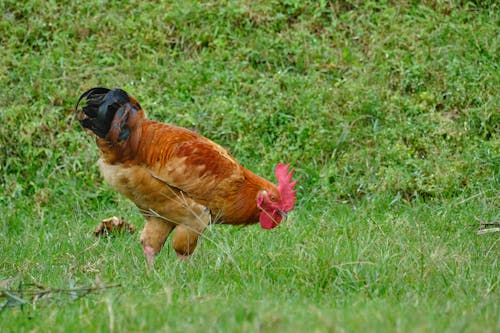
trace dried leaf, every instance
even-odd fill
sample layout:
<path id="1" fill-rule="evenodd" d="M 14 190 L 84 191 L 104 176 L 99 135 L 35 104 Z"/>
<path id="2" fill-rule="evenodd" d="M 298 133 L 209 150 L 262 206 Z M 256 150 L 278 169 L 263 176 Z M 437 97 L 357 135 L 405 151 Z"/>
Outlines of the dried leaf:
<path id="1" fill-rule="evenodd" d="M 101 222 L 95 230 L 93 234 L 97 237 L 101 236 L 106 237 L 113 233 L 127 232 L 132 234 L 136 232 L 136 228 L 132 225 L 130 223 L 126 222 L 124 218 L 119 218 L 115 216 L 102 220 Z"/>

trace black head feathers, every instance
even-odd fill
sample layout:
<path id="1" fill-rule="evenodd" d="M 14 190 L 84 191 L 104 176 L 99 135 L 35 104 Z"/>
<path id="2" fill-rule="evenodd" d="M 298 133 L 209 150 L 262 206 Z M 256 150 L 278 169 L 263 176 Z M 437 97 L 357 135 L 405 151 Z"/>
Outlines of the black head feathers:
<path id="1" fill-rule="evenodd" d="M 84 114 L 79 121 L 83 127 L 90 129 L 99 137 L 104 138 L 108 132 L 117 111 L 125 104 L 130 103 L 130 99 L 127 93 L 121 89 L 109 89 L 101 87 L 97 87 L 88 90 L 81 95 L 75 108 L 76 112 L 78 112 L 78 107 L 82 99 L 86 99 L 86 104 L 82 109 Z"/>

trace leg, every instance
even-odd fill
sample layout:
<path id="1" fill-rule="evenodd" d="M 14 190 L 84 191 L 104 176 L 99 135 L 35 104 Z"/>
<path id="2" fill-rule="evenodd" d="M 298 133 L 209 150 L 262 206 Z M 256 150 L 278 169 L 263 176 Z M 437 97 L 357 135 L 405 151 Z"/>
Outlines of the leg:
<path id="1" fill-rule="evenodd" d="M 204 230 L 199 230 L 189 229 L 185 226 L 180 225 L 176 227 L 172 239 L 172 245 L 179 259 L 187 259 L 189 255 L 193 253 L 197 245 L 198 239 L 201 234 Z"/>
<path id="2" fill-rule="evenodd" d="M 144 253 L 146 257 L 148 263 L 151 268 L 154 264 L 154 256 L 159 253 L 172 230 L 175 225 L 171 223 L 162 220 L 156 217 L 147 217 L 147 221 L 143 230 L 142 230 L 140 238 Z"/>
<path id="3" fill-rule="evenodd" d="M 150 209 L 157 215 L 153 216 L 145 215 L 148 221 L 141 235 L 141 242 L 148 262 L 152 267 L 154 256 L 160 251 L 170 232 L 175 228 L 174 234 L 172 238 L 172 244 L 179 258 L 187 258 L 194 250 L 197 244 L 198 237 L 206 228 L 211 220 L 210 211 L 205 207 L 197 203 L 193 199 L 179 195 L 170 200 L 166 200 L 156 209 Z"/>
<path id="4" fill-rule="evenodd" d="M 182 224 L 177 226 L 172 237 L 172 245 L 179 259 L 187 259 L 194 251 L 197 245 L 199 237 L 208 226 L 211 220 L 210 211 L 203 206 L 196 204 L 192 204 L 189 210 L 190 215 Z"/>

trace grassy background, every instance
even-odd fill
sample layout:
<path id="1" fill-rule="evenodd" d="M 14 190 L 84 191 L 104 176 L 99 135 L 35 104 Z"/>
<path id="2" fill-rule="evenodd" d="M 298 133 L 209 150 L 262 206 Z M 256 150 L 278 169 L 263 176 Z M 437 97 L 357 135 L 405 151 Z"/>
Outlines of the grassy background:
<path id="1" fill-rule="evenodd" d="M 10 289 L 33 283 L 55 288 L 117 283 L 122 286 L 78 298 L 60 294 L 25 305 L 6 308 L 0 312 L 1 331 L 74 331 L 257 332 L 309 331 L 492 332 L 500 330 L 499 234 L 475 235 L 480 222 L 499 222 L 499 207 L 500 41 L 498 35 L 500 12 L 494 1 L 410 1 L 395 5 L 381 1 L 194 1 L 151 3 L 136 1 L 101 1 L 75 2 L 3 0 L 0 4 L 0 186 L 0 280 L 15 277 Z M 276 162 L 292 162 L 299 180 L 298 205 L 285 224 L 271 231 L 219 226 L 210 229 L 190 264 L 177 261 L 172 249 L 165 249 L 158 258 L 156 271 L 147 276 L 137 235 L 96 240 L 91 234 L 98 221 L 111 215 L 125 216 L 139 228 L 143 223 L 136 209 L 102 181 L 96 166 L 99 151 L 73 118 L 73 108 L 81 92 L 96 85 L 123 88 L 136 97 L 151 118 L 192 128 L 228 148 L 246 167 L 271 179 Z"/>

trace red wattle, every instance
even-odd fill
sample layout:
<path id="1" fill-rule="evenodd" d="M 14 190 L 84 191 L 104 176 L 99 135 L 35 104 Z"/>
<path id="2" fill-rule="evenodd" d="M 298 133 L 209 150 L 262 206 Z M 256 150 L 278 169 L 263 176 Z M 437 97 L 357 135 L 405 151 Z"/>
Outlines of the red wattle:
<path id="1" fill-rule="evenodd" d="M 261 212 L 259 218 L 260 224 L 263 229 L 272 229 L 276 227 L 281 221 L 282 217 L 278 212 L 269 213 L 267 212 Z"/>

